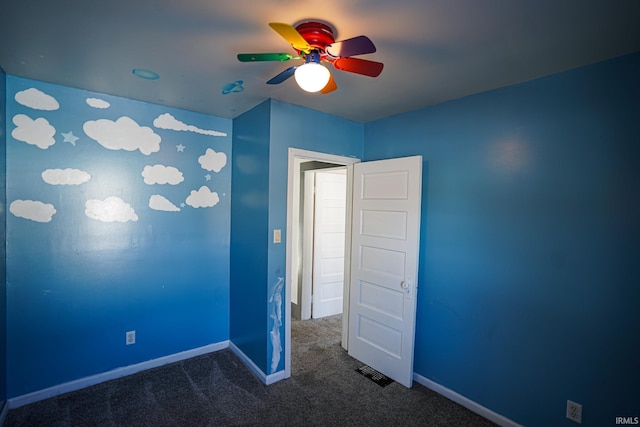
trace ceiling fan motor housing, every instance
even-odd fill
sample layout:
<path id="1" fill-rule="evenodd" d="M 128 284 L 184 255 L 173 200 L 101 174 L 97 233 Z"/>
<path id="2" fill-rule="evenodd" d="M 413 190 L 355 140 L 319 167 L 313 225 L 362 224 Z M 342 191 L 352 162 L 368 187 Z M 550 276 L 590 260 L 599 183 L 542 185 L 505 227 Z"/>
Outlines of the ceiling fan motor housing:
<path id="1" fill-rule="evenodd" d="M 309 22 L 305 22 L 300 24 L 295 27 L 300 34 L 307 42 L 312 47 L 319 50 L 324 53 L 327 45 L 333 44 L 335 41 L 333 30 L 328 25 L 318 22 L 311 21 Z"/>
<path id="2" fill-rule="evenodd" d="M 287 61 L 293 59 L 305 59 L 305 64 L 291 66 L 265 83 L 270 84 L 279 84 L 294 76 L 300 87 L 309 92 L 320 92 L 325 95 L 337 89 L 337 85 L 328 69 L 322 62 L 330 63 L 337 70 L 373 77 L 377 77 L 383 69 L 383 63 L 352 57 L 376 52 L 376 48 L 371 40 L 363 35 L 335 42 L 335 31 L 331 25 L 316 20 L 301 22 L 295 26 L 280 22 L 270 22 L 269 26 L 288 42 L 298 53 L 297 57 L 284 53 L 254 53 L 238 54 L 238 59 L 242 62 L 267 61 Z M 319 84 L 307 85 L 306 81 L 312 81 Z M 305 81 L 305 75 L 311 76 Z"/>

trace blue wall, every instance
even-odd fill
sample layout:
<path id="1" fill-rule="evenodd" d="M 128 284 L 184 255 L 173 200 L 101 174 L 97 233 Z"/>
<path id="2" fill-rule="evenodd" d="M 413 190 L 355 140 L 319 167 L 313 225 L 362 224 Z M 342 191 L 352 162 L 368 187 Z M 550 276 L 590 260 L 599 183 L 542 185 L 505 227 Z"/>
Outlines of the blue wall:
<path id="1" fill-rule="evenodd" d="M 278 300 L 285 301 L 284 287 L 278 288 L 278 277 L 284 277 L 286 258 L 286 221 L 288 166 L 288 148 L 295 148 L 343 156 L 362 158 L 364 125 L 321 112 L 278 101 L 271 100 L 271 132 L 269 182 L 269 230 L 282 229 L 282 244 L 269 243 L 268 273 L 269 283 L 270 314 L 274 310 Z M 271 341 L 268 341 L 268 364 L 272 366 L 273 347 Z M 274 320 L 270 315 L 267 328 L 268 333 L 274 332 Z M 281 325 L 279 334 L 281 345 L 284 352 L 284 325 Z M 284 358 L 281 351 L 281 356 L 275 371 L 284 370 Z M 291 307 L 283 307 L 282 318 L 286 318 L 286 311 Z"/>
<path id="2" fill-rule="evenodd" d="M 567 398 L 583 405 L 583 426 L 613 425 L 616 416 L 637 416 L 640 399 L 640 346 L 636 345 L 640 332 L 640 186 L 640 55 L 636 54 L 370 123 L 365 126 L 365 159 L 369 160 L 418 154 L 424 155 L 422 223 L 415 371 L 498 413 L 527 426 L 576 425 L 564 418 Z"/>
<path id="3" fill-rule="evenodd" d="M 14 397 L 98 373 L 229 339 L 229 253 L 231 166 L 231 120 L 8 76 L 7 85 L 7 330 L 8 397 Z M 137 344 L 125 346 L 125 331 L 136 330 Z"/>
<path id="4" fill-rule="evenodd" d="M 362 157 L 363 125 L 330 115 L 279 101 L 268 100 L 234 120 L 233 185 L 231 252 L 231 340 L 267 375 L 282 371 L 284 367 L 284 320 L 286 315 L 284 281 L 285 270 L 288 151 L 290 147 L 346 156 Z M 282 229 L 282 244 L 272 243 L 273 229 Z"/>
<path id="5" fill-rule="evenodd" d="M 6 242 L 6 74 L 0 66 L 0 237 L 2 237 L 2 242 Z M 7 397 L 6 392 L 6 244 L 0 245 L 0 411 Z"/>
<path id="6" fill-rule="evenodd" d="M 264 372 L 267 372 L 266 344 L 267 282 L 267 249 L 269 234 L 268 223 L 270 101 L 266 101 L 235 119 L 233 125 L 232 197 L 231 248 L 230 340 Z"/>

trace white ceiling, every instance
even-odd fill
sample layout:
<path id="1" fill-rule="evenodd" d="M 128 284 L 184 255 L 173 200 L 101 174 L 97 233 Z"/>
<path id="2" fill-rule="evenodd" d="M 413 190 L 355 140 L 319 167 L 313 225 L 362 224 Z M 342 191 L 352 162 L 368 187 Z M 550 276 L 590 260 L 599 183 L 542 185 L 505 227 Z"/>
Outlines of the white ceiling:
<path id="1" fill-rule="evenodd" d="M 640 1 L 636 0 L 291 0 L 229 0 L 0 0 L 0 65 L 9 74 L 226 117 L 231 119 L 270 97 L 361 122 L 366 122 L 630 53 L 640 51 Z M 326 95 L 304 93 L 291 79 L 278 86 L 264 83 L 291 64 L 278 62 L 242 63 L 235 58 L 237 53 L 266 52 L 295 53 L 288 43 L 267 25 L 270 21 L 295 24 L 311 19 L 327 22 L 337 30 L 336 40 L 367 34 L 379 51 L 359 57 L 385 63 L 385 69 L 377 79 L 332 69 L 339 90 Z M 157 81 L 142 80 L 131 73 L 134 68 L 150 69 L 161 76 Z M 223 94 L 223 85 L 242 80 L 244 91 Z"/>

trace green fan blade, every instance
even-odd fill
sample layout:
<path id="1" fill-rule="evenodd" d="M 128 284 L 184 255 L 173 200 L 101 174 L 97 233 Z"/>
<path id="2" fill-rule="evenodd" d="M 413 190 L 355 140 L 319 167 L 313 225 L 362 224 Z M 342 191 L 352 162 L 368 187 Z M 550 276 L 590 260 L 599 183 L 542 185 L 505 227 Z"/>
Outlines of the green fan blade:
<path id="1" fill-rule="evenodd" d="M 278 61 L 282 62 L 297 58 L 290 54 L 284 53 L 247 53 L 245 54 L 238 54 L 237 57 L 239 61 L 244 62 L 267 61 Z"/>

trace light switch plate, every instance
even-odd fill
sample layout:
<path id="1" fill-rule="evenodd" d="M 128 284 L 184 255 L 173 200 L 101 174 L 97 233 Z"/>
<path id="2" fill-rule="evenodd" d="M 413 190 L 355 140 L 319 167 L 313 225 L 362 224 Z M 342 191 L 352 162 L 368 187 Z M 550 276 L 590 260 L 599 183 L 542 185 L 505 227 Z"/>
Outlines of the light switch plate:
<path id="1" fill-rule="evenodd" d="M 281 243 L 281 229 L 274 229 L 273 234 L 273 243 Z"/>

